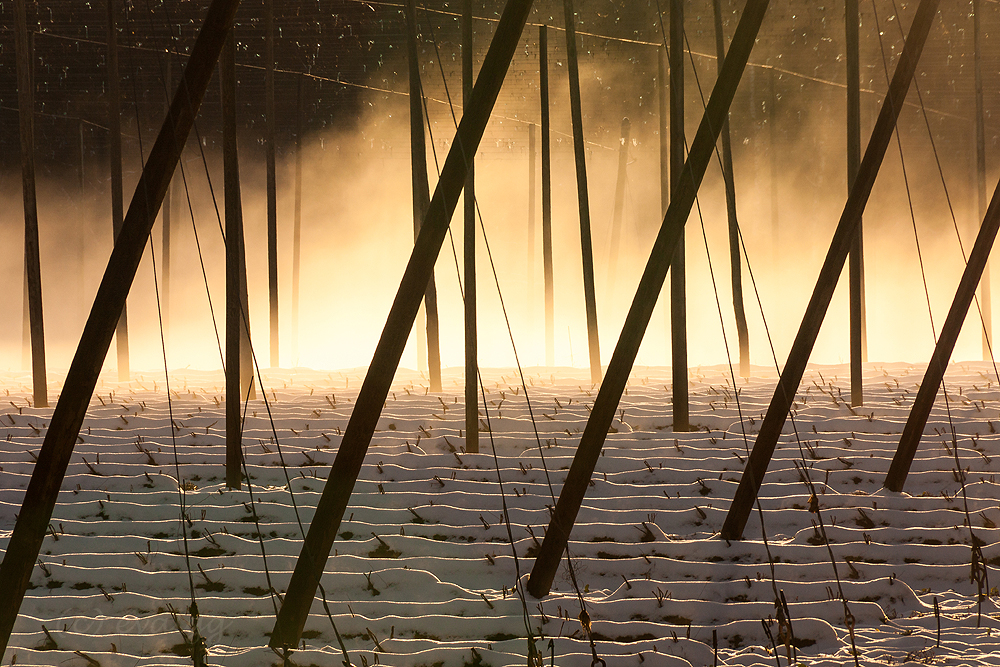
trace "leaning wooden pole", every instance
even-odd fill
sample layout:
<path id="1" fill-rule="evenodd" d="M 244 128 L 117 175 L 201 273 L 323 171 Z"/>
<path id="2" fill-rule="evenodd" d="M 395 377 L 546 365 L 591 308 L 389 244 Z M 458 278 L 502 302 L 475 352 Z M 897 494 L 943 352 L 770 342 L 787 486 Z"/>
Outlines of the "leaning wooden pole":
<path id="1" fill-rule="evenodd" d="M 225 372 L 226 416 L 226 482 L 229 489 L 241 489 L 242 471 L 242 427 L 241 410 L 243 399 L 241 383 L 243 365 L 241 355 L 243 324 L 240 266 L 240 240 L 243 234 L 235 115 L 236 111 L 235 39 L 234 32 L 230 31 L 221 55 L 219 66 L 222 100 L 224 188 L 226 304 L 225 348 L 226 366 Z"/>
<path id="2" fill-rule="evenodd" d="M 923 377 L 884 483 L 885 488 L 897 492 L 902 491 L 908 473 L 956 343 L 983 274 L 1000 225 L 1000 184 L 995 190 L 969 257 L 954 299 L 943 326 L 930 361 Z"/>
<path id="3" fill-rule="evenodd" d="M 278 287 L 277 238 L 276 154 L 275 138 L 276 128 L 274 77 L 274 21 L 273 0 L 264 0 L 265 22 L 265 99 L 266 131 L 265 146 L 267 214 L 268 285 L 269 303 L 269 339 L 270 367 L 279 368 L 279 310 Z"/>
<path id="4" fill-rule="evenodd" d="M 691 145 L 690 152 L 655 241 L 613 355 L 609 364 L 576 453 L 552 516 L 545 538 L 527 584 L 528 591 L 536 598 L 547 595 L 606 438 L 653 311 L 680 242 L 680 235 L 689 216 L 698 190 L 714 151 L 722 125 L 731 104 L 768 6 L 769 0 L 748 0 L 704 115 Z"/>
<path id="5" fill-rule="evenodd" d="M 463 248 L 465 343 L 465 412 L 466 452 L 479 453 L 477 301 L 476 256 L 476 215 L 474 154 L 466 153 L 468 173 L 463 196 L 464 215 Z M 462 39 L 463 106 L 467 108 L 471 101 L 474 80 L 473 55 L 472 0 L 463 0 Z"/>
<path id="6" fill-rule="evenodd" d="M 117 4 L 111 0 L 107 0 L 107 59 L 109 130 L 109 151 L 111 174 L 112 218 L 114 239 L 116 244 L 123 222 L 123 194 L 122 151 L 120 113 L 120 77 L 118 65 L 117 30 Z M 123 306 L 116 332 L 116 342 L 118 373 L 119 381 L 127 382 L 130 376 L 129 361 L 129 344 L 127 319 L 127 309 Z"/>
<path id="7" fill-rule="evenodd" d="M 740 539 L 803 374 L 859 226 L 860 221 L 893 131 L 940 0 L 921 0 L 913 19 L 905 45 L 863 159 L 798 331 L 732 503 L 720 535 L 723 539 L 732 540 Z"/>
<path id="8" fill-rule="evenodd" d="M 728 115 L 721 132 L 723 172 L 726 196 L 731 275 L 731 284 L 739 350 L 739 372 L 742 377 L 749 377 L 750 371 L 749 336 L 743 296 L 741 258 L 741 240 L 737 213 L 735 185 L 731 138 Z M 718 68 L 720 72 L 725 56 L 725 38 L 723 31 L 721 0 L 713 0 L 713 8 Z"/>
<path id="9" fill-rule="evenodd" d="M 987 203 L 986 184 L 986 149 L 985 126 L 984 87 L 982 68 L 982 36 L 981 13 L 982 0 L 973 0 L 974 40 L 974 59 L 976 138 L 977 189 L 979 217 L 984 217 Z M 992 346 L 992 316 L 990 266 L 988 261 L 984 268 L 980 289 L 980 308 L 983 326 L 982 337 L 982 352 L 984 361 L 993 359 Z"/>
<path id="10" fill-rule="evenodd" d="M 572 0 L 563 0 L 566 29 L 568 73 L 570 89 L 570 97 L 580 222 L 584 291 L 588 338 L 589 359 L 592 383 L 597 385 L 602 377 L 599 342 L 591 228 L 582 107 L 575 29 L 575 14 Z"/>
<path id="11" fill-rule="evenodd" d="M 861 406 L 864 402 L 862 364 L 866 359 L 866 342 L 863 243 L 863 224 L 859 221 L 858 230 L 849 254 L 849 293 L 851 406 Z M 859 0 L 845 0 L 847 92 L 847 170 L 849 191 L 857 177 L 861 158 L 860 135 L 860 75 L 859 52 Z"/>
<path id="12" fill-rule="evenodd" d="M 631 131 L 631 125 L 628 118 L 623 118 L 621 125 L 621 135 L 619 149 L 619 156 L 611 228 L 607 274 L 606 300 L 610 304 L 614 298 L 614 291 L 620 242 L 627 176 L 628 153 Z"/>
<path id="13" fill-rule="evenodd" d="M 540 112 L 541 116 L 540 134 L 541 152 L 541 193 L 542 215 L 543 269 L 545 319 L 545 365 L 550 368 L 554 366 L 554 281 L 552 231 L 551 170 L 550 122 L 548 68 L 547 25 L 540 25 L 539 32 Z"/>
<path id="14" fill-rule="evenodd" d="M 198 38 L 191 53 L 182 81 L 137 185 L 120 233 L 110 258 L 43 442 L 0 568 L 0 584 L 4 592 L 0 597 L 0 656 L 5 651 L 44 538 L 70 458 L 121 313 L 167 187 L 211 77 L 239 0 L 213 0 Z"/>
<path id="15" fill-rule="evenodd" d="M 33 402 L 36 407 L 48 407 L 39 246 L 39 241 L 34 158 L 34 109 L 33 80 L 31 69 L 32 58 L 27 28 L 25 0 L 15 0 L 16 23 L 15 38 L 16 45 L 19 123 L 21 154 L 23 207 L 24 213 L 24 253 L 27 329 L 30 352 L 33 387 Z"/>
<path id="16" fill-rule="evenodd" d="M 685 238 L 682 227 L 670 272 L 670 311 L 673 432 L 690 431 L 687 343 Z M 682 171 L 685 159 L 684 106 L 684 37 L 682 0 L 670 0 L 669 52 L 670 168 L 671 199 L 683 175 Z"/>
<path id="17" fill-rule="evenodd" d="M 288 650 L 297 646 L 321 576 L 359 473 L 413 323 L 468 173 L 465 154 L 474 154 L 477 150 L 531 8 L 532 0 L 509 0 L 497 25 L 492 42 L 482 64 L 470 104 L 466 108 L 445 162 L 428 212 L 416 241 L 384 328 L 305 539 L 271 636 L 270 647 Z"/>

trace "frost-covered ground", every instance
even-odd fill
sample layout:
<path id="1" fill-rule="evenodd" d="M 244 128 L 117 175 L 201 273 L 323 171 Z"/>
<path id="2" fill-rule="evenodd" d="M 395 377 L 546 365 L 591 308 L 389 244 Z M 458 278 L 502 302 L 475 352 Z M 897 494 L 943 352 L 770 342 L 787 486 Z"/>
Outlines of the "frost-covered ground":
<path id="1" fill-rule="evenodd" d="M 571 547 L 579 587 L 589 608 L 598 655 L 611 666 L 768 665 L 776 662 L 762 619 L 780 645 L 773 590 L 784 591 L 802 665 L 853 665 L 838 583 L 796 462 L 807 464 L 850 612 L 862 664 L 999 665 L 1000 611 L 992 594 L 977 615 L 978 586 L 971 582 L 971 541 L 942 398 L 933 414 L 903 494 L 889 493 L 881 486 L 922 373 L 920 367 L 871 364 L 867 369 L 865 408 L 849 409 L 846 367 L 811 367 L 794 405 L 802 453 L 788 424 L 760 495 L 774 581 L 756 511 L 741 543 L 716 538 L 747 456 L 742 430 L 753 438 L 774 388 L 774 372 L 738 382 L 744 423 L 740 423 L 732 385 L 724 368 L 703 368 L 692 372 L 691 413 L 699 432 L 672 433 L 668 368 L 643 368 L 635 371 L 572 536 Z M 126 386 L 104 379 L 83 428 L 4 664 L 115 666 L 192 664 L 184 642 L 191 636 L 190 591 L 193 586 L 212 665 L 269 665 L 281 662 L 266 646 L 277 603 L 268 586 L 283 592 L 350 413 L 363 372 L 269 371 L 264 380 L 279 443 L 275 443 L 263 401 L 249 404 L 244 444 L 252 486 L 225 490 L 223 382 L 218 373 L 177 372 L 171 379 L 176 445 L 189 514 L 191 577 L 185 564 L 175 464 L 162 374 L 140 375 Z M 330 612 L 354 665 L 525 665 L 527 650 L 524 612 L 512 588 L 517 581 L 488 434 L 482 433 L 482 454 L 464 453 L 462 389 L 457 371 L 446 372 L 444 393 L 429 395 L 419 374 L 401 372 L 394 385 L 322 580 Z M 1000 397 L 992 365 L 964 364 L 952 368 L 947 380 L 973 531 L 982 542 L 991 587 L 999 583 Z M 520 383 L 513 371 L 487 371 L 486 396 L 521 574 L 526 577 L 548 521 L 549 489 Z M 558 494 L 595 394 L 583 370 L 528 371 L 531 403 L 552 484 Z M 0 548 L 5 547 L 52 410 L 32 409 L 28 376 L 9 372 L 0 377 L 7 407 L 0 412 Z M 563 561 L 552 594 L 542 602 L 528 597 L 527 619 L 549 661 L 561 666 L 591 665 L 592 657 L 577 617 L 581 608 Z M 294 664 L 338 665 L 343 659 L 330 619 L 317 599 Z M 789 662 L 783 645 L 776 660 Z"/>

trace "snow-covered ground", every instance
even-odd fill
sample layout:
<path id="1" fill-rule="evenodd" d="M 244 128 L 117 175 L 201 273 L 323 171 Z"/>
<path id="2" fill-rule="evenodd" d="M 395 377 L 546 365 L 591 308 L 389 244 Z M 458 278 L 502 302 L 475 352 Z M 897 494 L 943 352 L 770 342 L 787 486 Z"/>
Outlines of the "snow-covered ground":
<path id="1" fill-rule="evenodd" d="M 699 432 L 672 432 L 668 368 L 636 368 L 571 537 L 577 584 L 589 610 L 598 656 L 611 666 L 787 665 L 774 591 L 785 594 L 800 664 L 853 665 L 841 588 L 849 606 L 861 664 L 1000 665 L 1000 613 L 994 588 L 977 615 L 978 586 L 971 582 L 971 539 L 942 396 L 931 417 L 904 493 L 890 493 L 881 486 L 923 371 L 905 364 L 867 365 L 865 407 L 850 410 L 847 367 L 810 367 L 794 406 L 800 448 L 789 422 L 761 490 L 766 546 L 756 510 L 741 542 L 726 543 L 717 537 L 776 380 L 773 371 L 738 380 L 742 426 L 728 369 L 692 370 L 691 417 Z M 171 377 L 172 430 L 162 373 L 138 374 L 130 384 L 102 380 L 82 431 L 4 664 L 117 666 L 190 664 L 192 585 L 212 666 L 281 664 L 266 646 L 279 602 L 268 588 L 283 594 L 364 373 L 297 370 L 267 372 L 264 381 L 277 442 L 263 400 L 248 405 L 244 445 L 251 484 L 238 491 L 226 490 L 222 375 L 181 370 Z M 495 442 L 521 576 L 527 578 L 553 502 L 542 457 L 557 496 L 596 393 L 585 370 L 526 370 L 541 452 L 516 371 L 485 371 L 490 434 L 482 433 L 482 454 L 465 454 L 459 370 L 445 371 L 445 392 L 431 395 L 419 374 L 402 371 L 395 380 L 322 582 L 329 609 L 353 665 L 439 666 L 526 665 L 528 622 L 549 665 L 589 665 L 594 660 L 579 621 L 580 603 L 563 561 L 551 595 L 522 607 L 490 441 Z M 1000 486 L 1000 390 L 991 364 L 954 365 L 946 379 L 973 532 L 982 542 L 991 587 L 1000 583 Z M 52 410 L 32 409 L 27 374 L 0 374 L 6 407 L 0 413 L 0 549 L 5 547 Z M 331 620 L 318 598 L 293 664 L 336 665 L 344 661 Z M 829 540 L 829 550 L 809 509 L 810 492 L 795 464 L 806 464 Z M 185 563 L 178 484 L 186 488 L 191 575 Z M 762 620 L 779 646 L 777 657 Z M 176 478 L 174 436 L 181 479 Z"/>

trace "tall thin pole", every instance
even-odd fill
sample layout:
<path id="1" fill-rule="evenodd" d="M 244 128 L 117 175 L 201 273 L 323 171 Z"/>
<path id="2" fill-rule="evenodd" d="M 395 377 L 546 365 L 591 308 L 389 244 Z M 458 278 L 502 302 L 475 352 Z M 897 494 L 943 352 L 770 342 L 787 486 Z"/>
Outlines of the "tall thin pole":
<path id="1" fill-rule="evenodd" d="M 75 240 L 77 249 L 77 257 L 79 265 L 79 270 L 77 274 L 76 297 L 78 304 L 80 320 L 85 320 L 86 312 L 85 292 L 86 266 L 86 228 L 82 225 L 78 226 L 79 234 Z M 86 147 L 84 125 L 82 117 L 78 122 L 80 158 L 79 169 L 79 194 L 81 203 L 87 199 L 86 177 Z"/>
<path id="2" fill-rule="evenodd" d="M 670 172 L 669 127 L 669 90 L 667 54 L 666 49 L 658 49 L 658 83 L 657 90 L 659 133 L 659 162 L 661 215 L 665 215 L 670 201 Z"/>
<path id="3" fill-rule="evenodd" d="M 885 100 L 870 139 L 856 179 L 849 195 L 810 300 L 772 398 L 721 532 L 721 538 L 731 540 L 740 539 L 803 374 L 845 263 L 901 109 L 940 0 L 920 0 Z"/>
<path id="4" fill-rule="evenodd" d="M 775 88 L 776 77 L 774 68 L 769 68 L 768 73 L 767 111 L 766 120 L 768 127 L 768 146 L 769 172 L 772 257 L 776 259 L 781 255 L 779 244 L 780 219 L 779 196 L 778 150 L 777 143 L 778 135 L 776 126 L 777 122 L 777 96 Z"/>
<path id="5" fill-rule="evenodd" d="M 687 355 L 685 238 L 682 228 L 670 271 L 670 296 L 672 391 L 673 428 L 674 432 L 690 430 Z M 670 166 L 671 194 L 677 189 L 684 163 L 685 142 L 684 131 L 684 37 L 682 0 L 670 0 L 670 67 L 669 72 L 670 82 L 669 93 L 670 115 Z"/>
<path id="6" fill-rule="evenodd" d="M 731 138 L 729 127 L 728 114 L 721 133 L 723 169 L 726 197 L 731 273 L 731 283 L 739 349 L 739 368 L 741 377 L 748 377 L 750 373 L 749 340 L 742 288 L 741 249 L 740 233 L 737 213 Z M 713 10 L 714 16 L 718 70 L 720 71 L 725 57 L 725 37 L 723 31 L 721 0 L 713 0 Z"/>
<path id="7" fill-rule="evenodd" d="M 651 251 L 616 347 L 595 400 L 577 451 L 568 473 L 526 588 L 535 597 L 547 596 L 596 465 L 660 293 L 680 242 L 680 234 L 689 216 L 697 192 L 713 154 L 724 119 L 731 104 L 768 6 L 768 0 L 748 0 L 733 38 L 731 46 L 691 146 L 690 152 Z"/>
<path id="8" fill-rule="evenodd" d="M 614 290 L 620 241 L 627 175 L 628 149 L 630 138 L 630 122 L 628 118 L 622 118 L 621 133 L 615 194 L 612 218 L 608 265 L 607 302 L 610 303 L 614 297 Z"/>
<path id="9" fill-rule="evenodd" d="M 167 188 L 162 206 L 161 267 L 161 297 L 164 340 L 169 344 L 170 324 L 170 285 L 171 248 L 172 180 Z M 169 51 L 166 55 L 165 79 L 165 90 L 172 91 L 172 63 Z M 166 102 L 165 113 L 169 113 L 169 101 Z"/>
<path id="10" fill-rule="evenodd" d="M 982 69 L 982 45 L 981 0 L 973 0 L 974 38 L 974 67 L 976 110 L 976 148 L 977 186 L 979 217 L 984 217 L 987 203 L 986 184 L 986 155 L 984 89 Z M 984 360 L 992 360 L 992 318 L 990 266 L 988 260 L 983 270 L 980 288 L 980 307 L 983 324 L 982 352 Z"/>
<path id="11" fill-rule="evenodd" d="M 167 187 L 214 69 L 221 47 L 238 5 L 238 0 L 213 0 L 185 70 L 184 77 L 144 168 L 76 351 L 43 442 L 0 568 L 0 580 L 4 587 L 0 600 L 0 656 L 4 653 L 39 554 L 67 467 L 118 321 Z"/>
<path id="12" fill-rule="evenodd" d="M 942 383 L 943 377 L 985 268 L 1000 225 L 1000 185 L 998 185 L 984 218 L 958 287 L 952 304 L 919 388 L 884 483 L 887 489 L 897 492 L 902 490 L 928 418 Z"/>
<path id="13" fill-rule="evenodd" d="M 296 131 L 295 181 L 294 186 L 292 268 L 292 355 L 293 365 L 299 365 L 299 304 L 301 237 L 302 179 L 303 123 L 303 83 L 304 77 L 299 76 L 297 80 L 297 109 L 295 125 Z"/>
<path id="14" fill-rule="evenodd" d="M 270 365 L 273 369 L 279 367 L 279 319 L 277 245 L 277 219 L 275 133 L 276 129 L 274 79 L 274 21 L 273 0 L 265 0 L 265 62 L 266 168 L 267 224 L 269 306 L 269 331 Z"/>
<path id="15" fill-rule="evenodd" d="M 466 182 L 468 170 L 465 155 L 476 153 L 531 8 L 531 0 L 509 0 L 497 25 L 492 42 L 481 67 L 470 104 L 466 107 L 444 165 L 426 217 L 415 244 L 378 344 L 305 539 L 269 642 L 273 648 L 286 649 L 297 646 L 322 573 L 361 468 L 420 303 L 423 297 L 460 194 Z"/>
<path id="16" fill-rule="evenodd" d="M 575 14 L 572 0 L 564 0 L 567 48 L 567 56 L 576 169 L 583 263 L 584 292 L 587 323 L 589 359 L 592 383 L 598 384 L 602 376 L 599 343 L 589 201 L 579 72 L 575 31 Z"/>
<path id="17" fill-rule="evenodd" d="M 107 0 L 107 59 L 109 130 L 109 151 L 111 171 L 112 219 L 114 236 L 116 244 L 123 222 L 123 197 L 122 152 L 120 113 L 120 77 L 118 63 L 116 3 L 111 0 Z M 127 308 L 123 306 L 116 332 L 116 339 L 118 374 L 119 381 L 128 381 L 130 376 L 129 365 L 129 345 L 127 315 Z"/>
<path id="18" fill-rule="evenodd" d="M 467 154 L 468 174 L 463 196 L 464 210 L 463 256 L 465 284 L 464 289 L 465 339 L 465 410 L 466 452 L 479 453 L 478 390 L 477 309 L 476 248 L 476 206 L 475 193 L 474 154 Z M 472 0 L 463 0 L 462 38 L 463 104 L 466 108 L 471 102 L 474 81 L 473 55 Z"/>
<path id="19" fill-rule="evenodd" d="M 241 417 L 242 395 L 241 387 L 242 365 L 241 359 L 242 309 L 240 269 L 240 240 L 242 236 L 242 226 L 235 112 L 235 35 L 230 31 L 222 52 L 219 65 L 222 100 L 225 219 L 226 326 L 225 330 L 226 352 L 226 475 L 227 488 L 241 489 L 242 469 L 242 422 Z"/>
<path id="20" fill-rule="evenodd" d="M 29 42 L 26 13 L 25 0 L 15 0 L 16 21 L 15 44 L 17 60 L 19 127 L 21 147 L 22 189 L 24 216 L 24 258 L 28 332 L 33 385 L 33 400 L 36 407 L 48 407 L 43 319 L 37 207 L 35 181 L 34 144 L 34 95 L 32 69 L 33 55 L 33 42 Z"/>
<path id="21" fill-rule="evenodd" d="M 851 406 L 860 406 L 864 404 L 862 362 L 866 360 L 866 346 L 863 237 L 863 223 L 859 221 L 859 228 L 849 255 L 850 362 L 851 370 Z M 861 159 L 860 134 L 860 76 L 859 53 L 859 0 L 845 0 L 847 87 L 847 160 L 848 192 L 857 176 Z"/>
<path id="22" fill-rule="evenodd" d="M 553 263 L 552 229 L 551 176 L 550 120 L 549 103 L 548 66 L 547 26 L 542 24 L 539 28 L 539 63 L 540 85 L 541 135 L 541 183 L 542 217 L 543 269 L 545 320 L 545 363 L 548 368 L 554 367 L 554 286 Z"/>
<path id="23" fill-rule="evenodd" d="M 528 252 L 527 256 L 528 298 L 527 303 L 529 314 L 530 328 L 533 332 L 535 323 L 534 314 L 535 264 L 537 225 L 536 217 L 537 201 L 537 129 L 536 123 L 529 123 L 528 128 L 528 205 L 527 222 Z"/>

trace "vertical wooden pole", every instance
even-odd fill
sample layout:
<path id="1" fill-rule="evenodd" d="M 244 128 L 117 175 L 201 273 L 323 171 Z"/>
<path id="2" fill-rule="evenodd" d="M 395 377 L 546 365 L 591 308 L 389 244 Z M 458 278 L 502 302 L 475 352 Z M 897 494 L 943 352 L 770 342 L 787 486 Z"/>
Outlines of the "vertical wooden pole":
<path id="1" fill-rule="evenodd" d="M 666 48 L 657 50 L 658 58 L 658 81 L 657 93 L 658 105 L 659 139 L 660 191 L 661 208 L 660 215 L 665 215 L 670 201 L 670 166 L 669 133 L 669 82 L 667 56 Z"/>
<path id="2" fill-rule="evenodd" d="M 28 333 L 33 385 L 33 400 L 36 407 L 48 407 L 39 247 L 39 238 L 35 181 L 34 144 L 34 82 L 32 74 L 33 50 L 28 35 L 25 0 L 15 0 L 16 28 L 15 34 L 17 65 L 19 127 L 21 147 L 22 191 L 24 218 L 24 256 Z"/>
<path id="3" fill-rule="evenodd" d="M 950 358 L 985 268 L 1000 225 L 1000 184 L 995 190 L 964 271 L 951 307 L 944 323 L 929 364 L 922 380 L 884 483 L 885 488 L 897 492 L 901 492 L 939 389 Z"/>
<path id="4" fill-rule="evenodd" d="M 940 0 L 920 0 L 894 74 L 859 170 L 831 243 L 816 284 L 773 395 L 720 535 L 724 540 L 740 540 L 745 526 L 806 366 L 856 234 L 865 207 L 901 109 Z"/>
<path id="5" fill-rule="evenodd" d="M 265 0 L 265 91 L 266 137 L 265 141 L 266 157 L 266 178 L 269 311 L 269 333 L 270 367 L 279 368 L 279 329 L 277 239 L 276 168 L 276 156 L 275 135 L 276 127 L 274 81 L 274 21 L 273 0 Z"/>
<path id="6" fill-rule="evenodd" d="M 567 56 L 576 169 L 583 263 L 584 291 L 587 323 L 589 359 L 592 383 L 597 385 L 602 377 L 599 342 L 591 230 L 585 147 L 579 72 L 575 31 L 575 14 L 572 0 L 564 0 L 567 48 Z"/>
<path id="7" fill-rule="evenodd" d="M 540 84 L 541 134 L 541 182 L 542 216 L 543 268 L 545 319 L 545 363 L 548 368 L 555 366 L 554 353 L 554 285 L 552 231 L 550 122 L 549 102 L 547 26 L 542 24 L 539 28 L 539 62 Z"/>
<path id="8" fill-rule="evenodd" d="M 172 191 L 172 181 L 168 185 L 162 206 L 161 267 L 161 305 L 164 339 L 168 345 L 170 338 L 170 271 L 171 261 Z M 167 52 L 166 57 L 165 79 L 166 78 L 164 89 L 168 91 L 173 91 L 172 76 L 172 65 L 171 56 Z M 169 113 L 169 100 L 165 109 L 165 113 Z"/>
<path id="9" fill-rule="evenodd" d="M 733 38 L 731 46 L 692 143 L 690 152 L 656 238 L 620 336 L 555 508 L 527 585 L 528 590 L 534 597 L 543 597 L 548 593 L 603 446 L 653 311 L 680 242 L 680 234 L 690 214 L 696 194 L 715 149 L 721 127 L 732 101 L 768 6 L 768 0 L 748 0 Z"/>
<path id="10" fill-rule="evenodd" d="M 772 245 L 772 257 L 776 259 L 782 255 L 779 245 L 780 238 L 779 234 L 780 222 L 779 191 L 778 151 L 777 142 L 777 96 L 775 88 L 776 79 L 775 70 L 771 67 L 768 71 L 767 113 L 766 120 L 768 127 L 768 145 L 770 200 L 770 206 Z"/>
<path id="11" fill-rule="evenodd" d="M 673 429 L 676 433 L 690 430 L 687 355 L 685 238 L 682 228 L 670 271 L 670 296 L 672 391 Z M 670 176 L 671 194 L 677 189 L 684 163 L 685 144 L 684 125 L 684 48 L 683 13 L 682 0 L 670 0 L 669 104 L 670 108 Z"/>
<path id="12" fill-rule="evenodd" d="M 535 270 L 536 238 L 537 234 L 536 225 L 537 193 L 537 127 L 536 123 L 529 123 L 528 128 L 528 213 L 527 217 L 528 227 L 528 252 L 527 261 L 528 293 L 527 304 L 529 316 L 529 328 L 534 335 L 535 321 L 534 300 L 535 288 Z"/>
<path id="13" fill-rule="evenodd" d="M 973 0 L 974 38 L 974 67 L 975 91 L 977 187 L 979 216 L 984 217 L 986 206 L 986 155 L 984 89 L 982 69 L 982 27 L 981 22 L 982 4 L 981 0 Z M 984 268 L 980 288 L 980 307 L 983 324 L 982 352 L 984 361 L 992 359 L 992 316 L 990 266 L 988 261 Z"/>
<path id="14" fill-rule="evenodd" d="M 465 156 L 468 164 L 468 174 L 463 196 L 464 210 L 463 257 L 465 283 L 464 302 L 465 324 L 465 410 L 466 452 L 479 453 L 477 318 L 476 239 L 475 175 L 474 170 L 475 155 L 467 152 Z M 463 106 L 467 108 L 471 101 L 474 80 L 473 55 L 472 0 L 463 0 L 462 38 Z"/>
<path id="15" fill-rule="evenodd" d="M 866 347 L 863 242 L 863 223 L 859 221 L 858 231 L 849 255 L 850 345 L 851 387 L 851 406 L 861 406 L 864 402 L 862 364 L 866 356 Z M 860 76 L 859 53 L 859 0 L 845 0 L 847 87 L 847 170 L 849 190 L 857 176 L 861 159 L 860 136 Z"/>
<path id="16" fill-rule="evenodd" d="M 78 225 L 78 236 L 75 240 L 79 270 L 77 274 L 76 297 L 78 303 L 80 321 L 85 321 L 86 315 L 85 289 L 86 275 L 86 229 L 84 225 Z M 79 169 L 79 191 L 80 201 L 84 202 L 87 198 L 86 179 L 86 148 L 84 124 L 82 117 L 78 122 L 80 158 Z"/>
<path id="17" fill-rule="evenodd" d="M 628 118 L 622 118 L 621 133 L 615 194 L 612 219 L 608 266 L 607 272 L 608 278 L 606 297 L 609 304 L 614 297 L 614 290 L 620 241 L 627 175 L 628 149 L 630 138 L 630 122 Z"/>
<path id="18" fill-rule="evenodd" d="M 116 243 L 123 223 L 123 196 L 122 151 L 120 115 L 120 77 L 118 65 L 117 32 L 117 6 L 114 0 L 107 0 L 107 65 L 109 117 L 109 153 L 110 157 L 113 235 Z M 129 365 L 129 345 L 127 315 L 127 308 L 123 307 L 116 332 L 116 339 L 118 374 L 119 381 L 127 382 L 130 376 Z"/>
<path id="19" fill-rule="evenodd" d="M 303 118 L 304 111 L 303 104 L 303 76 L 299 76 L 297 80 L 297 109 L 295 125 L 296 131 L 295 181 L 294 186 L 292 268 L 292 302 L 291 306 L 292 314 L 292 354 L 293 366 L 297 366 L 299 362 L 299 311 L 301 232 L 302 184 Z"/>
<path id="20" fill-rule="evenodd" d="M 5 588 L 0 599 L 0 656 L 5 652 L 23 597 L 31 578 L 76 441 L 121 313 L 170 178 L 191 128 L 238 4 L 238 0 L 213 0 L 185 70 L 184 78 L 143 170 L 117 242 L 113 250 L 40 450 L 0 568 L 0 580 Z"/>
<path id="21" fill-rule="evenodd" d="M 749 341 L 742 286 L 741 251 L 741 244 L 737 213 L 731 138 L 729 128 L 729 120 L 727 115 L 721 134 L 722 147 L 723 172 L 726 196 L 731 274 L 731 283 L 739 349 L 739 368 L 741 377 L 748 377 L 750 373 Z M 713 0 L 713 10 L 714 16 L 718 70 L 720 71 L 725 57 L 725 38 L 723 31 L 721 0 Z"/>
<path id="22" fill-rule="evenodd" d="M 222 51 L 219 64 L 222 99 L 224 178 L 226 297 L 226 325 L 225 330 L 226 354 L 226 482 L 229 489 L 241 489 L 242 471 L 242 427 L 241 410 L 243 399 L 241 387 L 242 365 L 241 360 L 242 308 L 240 270 L 240 240 L 242 236 L 242 224 L 235 112 L 235 35 L 231 30 Z"/>
<path id="23" fill-rule="evenodd" d="M 381 336 L 305 539 L 269 642 L 273 648 L 285 649 L 297 646 L 321 576 L 362 465 L 420 303 L 423 297 L 460 194 L 466 182 L 468 170 L 464 155 L 476 153 L 531 8 L 532 0 L 509 0 L 497 25 L 492 42 L 481 67 L 470 104 L 465 109 L 456 135 L 443 166 L 429 209 L 415 244 Z"/>

